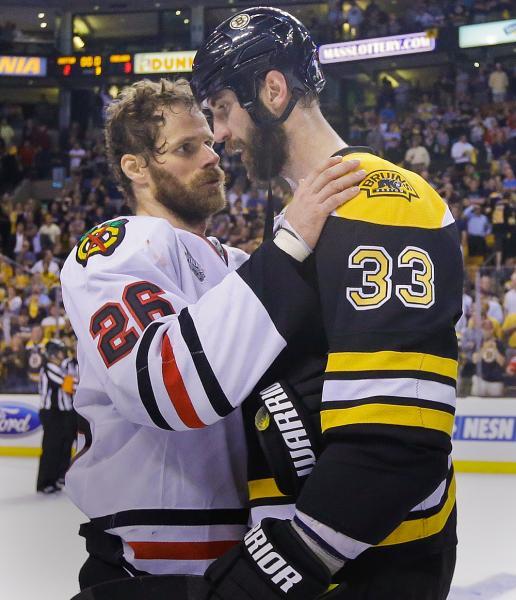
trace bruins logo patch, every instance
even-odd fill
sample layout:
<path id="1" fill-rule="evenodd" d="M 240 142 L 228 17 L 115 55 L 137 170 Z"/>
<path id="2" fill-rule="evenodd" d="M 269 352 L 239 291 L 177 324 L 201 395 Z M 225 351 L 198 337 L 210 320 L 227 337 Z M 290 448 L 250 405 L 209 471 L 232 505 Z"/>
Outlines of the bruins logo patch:
<path id="1" fill-rule="evenodd" d="M 95 226 L 81 237 L 77 246 L 76 255 L 76 259 L 78 263 L 85 267 L 91 257 L 96 255 L 109 256 L 113 254 L 115 250 L 121 243 L 125 236 L 127 219 L 120 219 Z"/>
<path id="2" fill-rule="evenodd" d="M 234 30 L 241 30 L 245 28 L 249 24 L 250 20 L 250 16 L 245 13 L 235 16 L 230 22 L 230 28 Z"/>
<path id="3" fill-rule="evenodd" d="M 399 172 L 388 170 L 377 170 L 372 172 L 364 179 L 360 185 L 360 189 L 366 192 L 369 198 L 377 196 L 401 196 L 410 202 L 414 198 L 420 198 L 414 187 Z"/>

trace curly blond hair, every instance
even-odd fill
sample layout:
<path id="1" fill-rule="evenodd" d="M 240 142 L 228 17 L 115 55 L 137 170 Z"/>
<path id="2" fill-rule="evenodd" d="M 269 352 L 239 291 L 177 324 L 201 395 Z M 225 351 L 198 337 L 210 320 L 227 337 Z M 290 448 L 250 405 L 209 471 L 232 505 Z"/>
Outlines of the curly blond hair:
<path id="1" fill-rule="evenodd" d="M 164 145 L 157 146 L 159 131 L 165 121 L 163 111 L 180 105 L 190 110 L 197 106 L 187 80 L 183 78 L 173 81 L 162 78 L 159 82 L 143 79 L 123 89 L 115 100 L 108 105 L 106 112 L 105 135 L 108 163 L 117 182 L 133 211 L 136 203 L 130 179 L 126 176 L 121 167 L 121 159 L 124 154 L 142 155 L 147 166 L 150 160 L 156 160 L 165 150 Z"/>

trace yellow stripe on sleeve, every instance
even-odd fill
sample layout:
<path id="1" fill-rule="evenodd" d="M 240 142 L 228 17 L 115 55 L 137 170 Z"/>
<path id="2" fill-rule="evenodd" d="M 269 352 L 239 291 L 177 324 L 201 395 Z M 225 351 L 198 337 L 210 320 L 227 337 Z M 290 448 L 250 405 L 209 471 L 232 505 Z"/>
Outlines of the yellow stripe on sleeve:
<path id="1" fill-rule="evenodd" d="M 456 360 L 429 354 L 412 352 L 382 351 L 378 352 L 343 352 L 329 354 L 326 372 L 380 371 L 422 371 L 436 374 L 457 380 L 458 364 Z"/>
<path id="2" fill-rule="evenodd" d="M 413 406 L 393 405 L 387 404 L 373 403 L 342 409 L 333 409 L 321 411 L 321 424 L 323 432 L 335 427 L 359 424 L 380 424 L 427 428 L 441 431 L 451 436 L 454 418 L 451 414 L 438 410 Z"/>
<path id="3" fill-rule="evenodd" d="M 281 497 L 286 497 L 278 488 L 273 477 L 264 479 L 252 480 L 248 482 L 249 500 L 251 501 L 264 498 Z"/>
<path id="4" fill-rule="evenodd" d="M 413 520 L 404 521 L 389 535 L 377 546 L 386 546 L 399 544 L 409 542 L 434 535 L 440 532 L 446 524 L 455 504 L 456 487 L 455 476 L 453 476 L 448 492 L 448 497 L 442 509 L 436 514 L 430 517 Z"/>

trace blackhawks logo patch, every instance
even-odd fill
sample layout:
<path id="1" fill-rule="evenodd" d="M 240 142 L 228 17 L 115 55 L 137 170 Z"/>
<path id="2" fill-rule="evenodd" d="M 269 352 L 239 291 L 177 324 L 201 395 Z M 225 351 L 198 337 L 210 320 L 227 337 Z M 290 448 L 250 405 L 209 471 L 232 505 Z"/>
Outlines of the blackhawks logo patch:
<path id="1" fill-rule="evenodd" d="M 420 198 L 414 187 L 407 181 L 407 179 L 398 172 L 390 170 L 377 170 L 372 172 L 364 179 L 360 185 L 360 189 L 367 193 L 368 198 L 379 196 L 395 196 L 402 197 L 410 202 L 414 198 Z"/>
<path id="2" fill-rule="evenodd" d="M 125 236 L 127 219 L 118 219 L 118 220 L 107 222 L 92 228 L 81 237 L 77 246 L 76 255 L 76 261 L 85 268 L 90 258 L 97 255 L 106 256 L 112 255 L 117 247 L 121 244 Z"/>

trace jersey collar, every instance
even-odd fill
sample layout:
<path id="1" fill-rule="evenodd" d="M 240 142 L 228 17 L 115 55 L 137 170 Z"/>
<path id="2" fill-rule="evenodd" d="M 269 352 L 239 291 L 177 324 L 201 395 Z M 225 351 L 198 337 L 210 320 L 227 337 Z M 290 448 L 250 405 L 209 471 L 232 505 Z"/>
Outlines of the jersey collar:
<path id="1" fill-rule="evenodd" d="M 372 148 L 367 146 L 348 146 L 334 153 L 332 156 L 345 156 L 349 154 L 356 153 L 368 153 L 376 155 L 376 151 Z"/>

